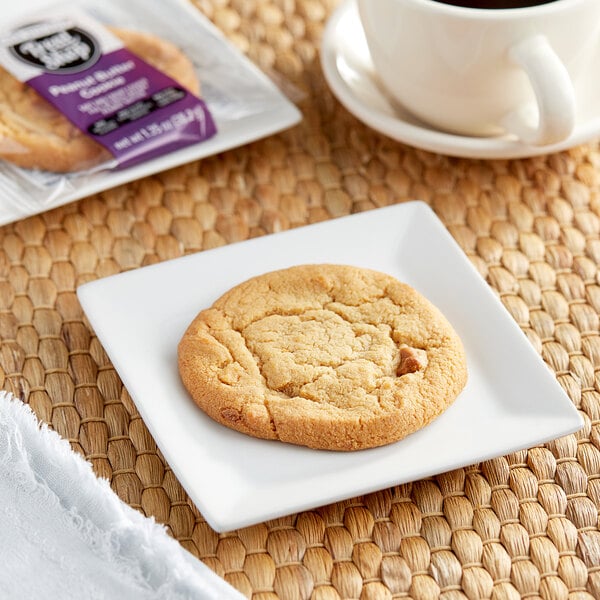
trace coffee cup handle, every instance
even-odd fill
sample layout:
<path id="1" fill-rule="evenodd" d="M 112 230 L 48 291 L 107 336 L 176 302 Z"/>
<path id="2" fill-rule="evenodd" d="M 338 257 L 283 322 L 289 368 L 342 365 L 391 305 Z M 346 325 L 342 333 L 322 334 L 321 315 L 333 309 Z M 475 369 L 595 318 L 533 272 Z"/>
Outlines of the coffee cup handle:
<path id="1" fill-rule="evenodd" d="M 532 125 L 531 107 L 520 108 L 506 115 L 503 120 L 502 125 L 507 131 L 516 135 L 524 143 L 537 146 L 554 144 L 566 139 L 573 131 L 575 123 L 576 104 L 573 86 L 566 68 L 544 36 L 537 35 L 517 43 L 509 49 L 509 60 L 524 70 L 529 79 L 535 95 L 538 109 L 538 125 Z"/>

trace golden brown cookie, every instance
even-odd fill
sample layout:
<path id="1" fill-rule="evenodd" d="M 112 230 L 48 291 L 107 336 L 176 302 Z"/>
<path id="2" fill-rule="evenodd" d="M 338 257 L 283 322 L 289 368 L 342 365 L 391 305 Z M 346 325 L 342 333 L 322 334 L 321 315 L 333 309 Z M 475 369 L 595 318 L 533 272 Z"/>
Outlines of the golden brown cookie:
<path id="1" fill-rule="evenodd" d="M 252 436 L 329 450 L 355 450 L 384 445 L 398 440 L 430 423 L 452 403 L 467 381 L 466 355 L 459 337 L 439 310 L 411 287 L 386 274 L 362 268 L 338 265 L 302 265 L 257 276 L 231 289 L 193 320 L 179 343 L 178 360 L 181 379 L 196 403 L 213 419 L 229 427 Z"/>
<path id="2" fill-rule="evenodd" d="M 20 167 L 33 168 L 56 172 L 68 172 L 86 169 L 110 158 L 108 151 L 82 132 L 55 108 L 26 83 L 20 82 L 0 66 L 0 157 Z M 192 63 L 179 49 L 169 42 L 149 34 L 122 29 L 112 28 L 113 33 L 119 37 L 130 50 L 144 59 L 153 66 L 167 74 L 197 96 L 200 91 L 198 80 Z"/>

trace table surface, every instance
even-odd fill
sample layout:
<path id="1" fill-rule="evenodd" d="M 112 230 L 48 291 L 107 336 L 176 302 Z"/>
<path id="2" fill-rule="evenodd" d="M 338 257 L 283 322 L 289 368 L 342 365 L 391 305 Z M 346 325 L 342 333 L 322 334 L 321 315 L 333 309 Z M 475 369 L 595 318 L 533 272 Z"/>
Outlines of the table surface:
<path id="1" fill-rule="evenodd" d="M 217 25 L 233 43 L 292 94 L 304 117 L 298 126 L 268 139 L 132 183 L 0 228 L 0 385 L 28 402 L 40 418 L 69 440 L 126 503 L 163 523 L 180 543 L 243 593 L 256 599 L 299 599 L 491 598 L 600 599 L 600 420 L 600 270 L 600 152 L 596 142 L 553 155 L 519 160 L 485 161 L 449 158 L 404 146 L 370 130 L 340 106 L 326 86 L 319 63 L 319 45 L 325 21 L 339 2 L 332 0 L 195 0 L 195 5 Z M 586 421 L 583 430 L 553 442 L 437 476 L 225 534 L 214 533 L 187 496 L 149 434 L 122 382 L 85 318 L 75 292 L 78 284 L 224 244 L 412 199 L 422 199 L 431 206 L 551 369 Z"/>

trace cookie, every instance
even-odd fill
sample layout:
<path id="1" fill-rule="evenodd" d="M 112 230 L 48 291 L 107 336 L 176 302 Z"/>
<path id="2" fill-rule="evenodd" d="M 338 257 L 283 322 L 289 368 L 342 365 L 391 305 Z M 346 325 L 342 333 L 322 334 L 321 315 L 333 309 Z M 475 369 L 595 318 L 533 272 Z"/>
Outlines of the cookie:
<path id="1" fill-rule="evenodd" d="M 22 168 L 33 168 L 56 172 L 68 172 L 86 169 L 111 158 L 107 150 L 72 124 L 68 119 L 26 83 L 20 82 L 0 66 L 0 157 Z M 156 68 L 164 72 L 197 96 L 201 92 L 192 62 L 171 43 L 149 34 L 122 29 L 112 28 L 113 33 L 123 41 L 126 47 Z"/>
<path id="2" fill-rule="evenodd" d="M 248 435 L 322 449 L 349 451 L 384 445 L 400 440 L 431 422 L 452 403 L 467 382 L 466 356 L 460 339 L 441 312 L 413 288 L 384 273 L 348 265 L 301 265 L 261 275 L 232 288 L 207 309 L 201 311 L 186 330 L 178 345 L 178 366 L 183 383 L 198 406 L 217 422 Z"/>

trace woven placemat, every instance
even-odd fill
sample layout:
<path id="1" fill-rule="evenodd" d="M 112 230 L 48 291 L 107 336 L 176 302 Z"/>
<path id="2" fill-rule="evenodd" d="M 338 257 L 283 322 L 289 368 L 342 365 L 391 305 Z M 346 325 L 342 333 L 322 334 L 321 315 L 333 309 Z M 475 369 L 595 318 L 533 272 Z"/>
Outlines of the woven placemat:
<path id="1" fill-rule="evenodd" d="M 198 7 L 242 50 L 267 72 L 292 85 L 305 119 L 295 128 L 259 142 L 124 186 L 0 229 L 0 386 L 29 402 L 38 416 L 71 442 L 126 503 L 166 524 L 174 538 L 237 588 L 253 599 L 371 600 L 396 598 L 593 600 L 600 597 L 600 534 L 597 527 L 600 504 L 600 331 L 600 149 L 596 142 L 554 155 L 515 161 L 455 160 L 403 146 L 366 128 L 338 104 L 324 83 L 317 54 L 324 24 L 337 2 L 316 0 L 195 0 Z M 582 431 L 547 444 L 424 480 L 225 534 L 214 533 L 193 505 L 155 445 L 124 386 L 83 315 L 74 290 L 82 282 L 240 240 L 415 198 L 429 203 L 552 370 L 586 421 Z"/>

